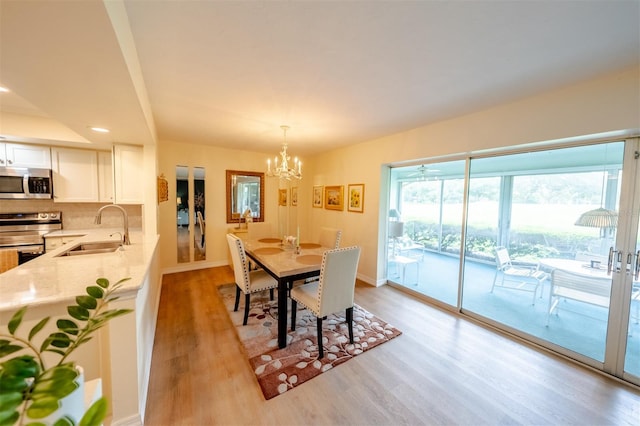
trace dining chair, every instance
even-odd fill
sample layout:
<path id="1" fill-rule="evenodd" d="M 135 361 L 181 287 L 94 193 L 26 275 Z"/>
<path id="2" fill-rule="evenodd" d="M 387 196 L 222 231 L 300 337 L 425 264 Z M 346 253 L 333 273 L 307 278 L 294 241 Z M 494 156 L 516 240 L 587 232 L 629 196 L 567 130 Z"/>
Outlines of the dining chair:
<path id="1" fill-rule="evenodd" d="M 279 237 L 274 234 L 273 227 L 270 222 L 251 222 L 247 224 L 247 229 L 248 239 L 253 240 L 258 240 L 262 238 L 266 238 Z"/>
<path id="2" fill-rule="evenodd" d="M 535 305 L 535 299 L 538 288 L 548 277 L 548 274 L 536 267 L 522 266 L 514 266 L 509 255 L 508 250 L 504 247 L 500 246 L 496 248 L 496 271 L 492 287 L 490 292 L 493 293 L 495 287 L 500 287 L 513 290 L 528 291 L 533 293 L 532 305 Z M 540 297 L 542 297 L 542 288 L 540 292 Z"/>
<path id="3" fill-rule="evenodd" d="M 322 227 L 320 231 L 319 244 L 323 247 L 327 247 L 335 249 L 335 248 L 339 248 L 340 244 L 341 237 L 342 231 L 338 229 Z"/>
<path id="4" fill-rule="evenodd" d="M 197 222 L 199 226 L 201 236 L 200 247 L 201 250 L 204 250 L 205 246 L 205 222 L 202 214 L 201 211 L 197 211 L 196 215 L 197 219 Z"/>
<path id="5" fill-rule="evenodd" d="M 278 282 L 266 272 L 263 270 L 250 271 L 249 265 L 242 240 L 236 236 L 229 233 L 227 239 L 234 267 L 234 273 L 236 285 L 236 292 L 234 308 L 234 312 L 238 310 L 239 305 L 240 293 L 244 293 L 245 297 L 245 301 L 243 325 L 247 324 L 250 305 L 250 294 L 270 290 L 270 299 L 273 300 L 273 289 L 278 287 Z"/>
<path id="6" fill-rule="evenodd" d="M 361 248 L 353 245 L 353 247 L 333 249 L 324 252 L 322 260 L 319 280 L 314 282 L 292 288 L 290 292 L 291 304 L 291 331 L 295 330 L 296 313 L 298 302 L 309 310 L 317 317 L 317 335 L 319 359 L 324 357 L 322 333 L 322 322 L 327 315 L 344 310 L 349 334 L 349 342 L 353 345 L 353 312 L 355 283 Z"/>

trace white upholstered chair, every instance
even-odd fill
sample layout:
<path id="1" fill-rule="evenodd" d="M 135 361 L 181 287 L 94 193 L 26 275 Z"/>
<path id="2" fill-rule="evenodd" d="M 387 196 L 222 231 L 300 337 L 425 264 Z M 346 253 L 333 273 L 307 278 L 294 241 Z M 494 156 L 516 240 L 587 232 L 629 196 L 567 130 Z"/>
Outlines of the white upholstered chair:
<path id="1" fill-rule="evenodd" d="M 322 227 L 320 231 L 320 235 L 318 241 L 321 246 L 327 248 L 335 249 L 340 247 L 341 237 L 342 231 L 338 229 Z M 300 283 L 309 283 L 318 280 L 319 276 L 313 276 L 306 279 L 302 281 L 297 281 L 292 285 L 297 285 Z"/>
<path id="2" fill-rule="evenodd" d="M 273 289 L 277 288 L 278 284 L 276 280 L 263 270 L 250 271 L 248 260 L 246 256 L 242 240 L 233 234 L 227 234 L 227 239 L 234 267 L 234 271 L 236 286 L 236 294 L 234 307 L 234 311 L 238 310 L 240 295 L 241 292 L 245 294 L 245 304 L 243 325 L 247 325 L 250 303 L 250 294 L 270 290 L 270 296 L 273 301 Z"/>
<path id="3" fill-rule="evenodd" d="M 201 211 L 197 211 L 196 215 L 198 226 L 199 224 L 200 235 L 201 233 L 200 248 L 202 250 L 204 250 L 205 246 L 205 222 L 202 214 Z"/>
<path id="4" fill-rule="evenodd" d="M 353 313 L 355 282 L 360 254 L 360 248 L 355 246 L 346 248 L 340 248 L 326 251 L 323 255 L 319 280 L 314 282 L 295 287 L 290 291 L 291 305 L 291 329 L 295 331 L 296 312 L 298 303 L 302 304 L 317 317 L 317 332 L 319 359 L 323 357 L 322 321 L 327 315 L 344 310 L 345 312 L 349 335 L 349 341 L 353 344 Z"/>
<path id="5" fill-rule="evenodd" d="M 323 247 L 334 248 L 339 248 L 340 244 L 341 236 L 342 231 L 337 229 L 331 228 L 326 228 L 322 227 L 321 230 L 318 243 Z"/>
<path id="6" fill-rule="evenodd" d="M 248 239 L 252 240 L 256 240 L 264 238 L 277 238 L 282 236 L 275 235 L 272 224 L 269 222 L 251 222 L 247 224 L 247 229 Z"/>

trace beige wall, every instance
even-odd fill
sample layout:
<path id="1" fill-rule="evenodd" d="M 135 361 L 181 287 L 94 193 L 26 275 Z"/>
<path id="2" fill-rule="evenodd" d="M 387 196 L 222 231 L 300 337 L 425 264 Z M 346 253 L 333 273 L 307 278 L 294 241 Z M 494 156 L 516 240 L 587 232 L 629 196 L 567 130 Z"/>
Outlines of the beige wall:
<path id="1" fill-rule="evenodd" d="M 358 244 L 363 248 L 358 277 L 372 284 L 384 283 L 384 251 L 377 249 L 384 236 L 378 234 L 379 224 L 385 220 L 386 201 L 383 177 L 388 164 L 411 160 L 468 153 L 620 130 L 638 131 L 640 127 L 640 67 L 516 102 L 430 125 L 304 159 L 304 179 L 298 183 L 299 206 L 289 208 L 291 234 L 299 223 L 302 240 L 315 240 L 320 226 L 336 227 L 343 230 L 343 246 Z M 227 228 L 225 221 L 225 169 L 264 171 L 267 154 L 167 142 L 159 145 L 159 173 L 164 173 L 169 181 L 169 202 L 160 204 L 161 264 L 164 271 L 181 269 L 176 262 L 175 202 L 175 165 L 202 166 L 206 168 L 207 228 L 207 261 L 199 266 L 227 264 L 224 236 Z M 314 185 L 343 185 L 346 193 L 347 184 L 365 183 L 364 213 L 311 208 L 311 192 Z M 282 209 L 277 207 L 278 180 L 267 179 L 266 209 L 267 219 L 286 219 Z M 192 269 L 194 265 L 186 265 L 182 269 Z"/>
<path id="2" fill-rule="evenodd" d="M 323 154 L 314 158 L 317 172 L 308 178 L 314 185 L 366 183 L 364 214 L 314 210 L 309 213 L 309 223 L 339 225 L 343 230 L 344 245 L 357 244 L 363 248 L 359 269 L 359 277 L 370 283 L 384 283 L 384 243 L 379 253 L 379 241 L 384 241 L 384 235 L 378 235 L 379 224 L 385 220 L 386 190 L 383 178 L 383 165 L 411 160 L 465 153 L 619 130 L 630 129 L 637 133 L 640 126 L 640 67 L 531 98 L 415 129 L 387 137 Z"/>
<path id="3" fill-rule="evenodd" d="M 159 204 L 160 261 L 162 269 L 165 273 L 227 264 L 227 243 L 225 238 L 228 228 L 236 225 L 226 223 L 226 170 L 236 170 L 265 172 L 267 154 L 226 149 L 202 145 L 191 145 L 178 142 L 163 141 L 159 145 L 158 173 L 167 177 L 169 185 L 169 201 Z M 176 176 L 175 169 L 177 165 L 184 166 L 205 168 L 206 237 L 207 259 L 189 264 L 177 264 L 176 197 Z M 277 222 L 279 211 L 277 204 L 278 179 L 265 179 L 265 219 L 270 222 Z"/>

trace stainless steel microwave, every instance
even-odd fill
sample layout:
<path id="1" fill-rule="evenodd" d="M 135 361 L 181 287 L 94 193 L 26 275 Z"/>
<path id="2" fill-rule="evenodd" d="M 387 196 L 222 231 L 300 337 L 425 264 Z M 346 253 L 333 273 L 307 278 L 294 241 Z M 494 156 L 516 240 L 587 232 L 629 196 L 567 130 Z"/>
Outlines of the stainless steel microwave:
<path id="1" fill-rule="evenodd" d="M 0 199 L 52 199 L 52 177 L 51 170 L 46 169 L 11 167 L 0 167 Z"/>

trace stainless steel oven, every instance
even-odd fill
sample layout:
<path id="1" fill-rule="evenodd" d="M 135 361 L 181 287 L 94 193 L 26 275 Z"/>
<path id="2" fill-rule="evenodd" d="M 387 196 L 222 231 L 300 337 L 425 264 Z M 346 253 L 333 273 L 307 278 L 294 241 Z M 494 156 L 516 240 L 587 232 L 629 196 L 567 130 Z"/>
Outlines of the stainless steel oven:
<path id="1" fill-rule="evenodd" d="M 45 251 L 44 235 L 48 233 L 62 228 L 61 212 L 57 211 L 53 212 L 13 213 L 0 213 L 0 249 L 14 249 L 18 251 L 18 263 L 22 264 L 38 256 L 42 255 Z"/>

